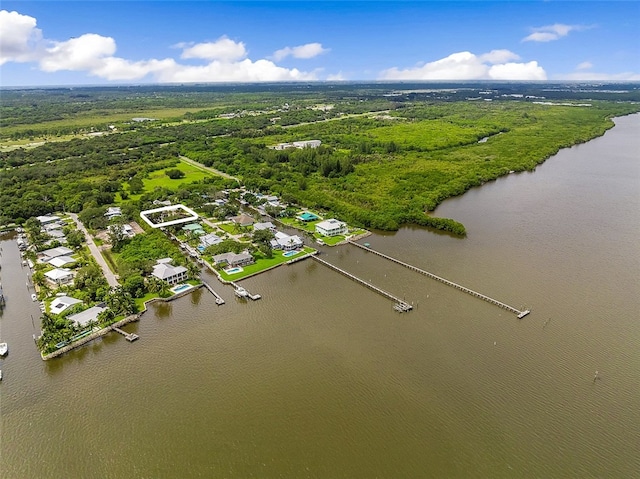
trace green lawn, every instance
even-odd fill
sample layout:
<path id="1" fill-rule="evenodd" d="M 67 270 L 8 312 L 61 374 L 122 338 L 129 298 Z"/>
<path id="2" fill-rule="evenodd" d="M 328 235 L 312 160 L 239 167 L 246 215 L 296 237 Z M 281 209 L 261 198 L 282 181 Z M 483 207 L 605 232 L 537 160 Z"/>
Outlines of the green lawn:
<path id="1" fill-rule="evenodd" d="M 273 258 L 263 258 L 256 256 L 256 262 L 250 265 L 244 266 L 242 272 L 230 275 L 221 270 L 219 271 L 220 275 L 224 280 L 231 281 L 236 281 L 265 270 L 277 265 L 285 263 L 290 260 L 306 254 L 312 253 L 317 250 L 309 247 L 304 247 L 302 251 L 296 255 L 288 257 L 284 257 L 282 251 L 273 251 Z"/>
<path id="2" fill-rule="evenodd" d="M 176 166 L 152 172 L 143 181 L 144 188 L 142 193 L 128 196 L 130 200 L 138 200 L 144 193 L 153 191 L 157 187 L 167 188 L 174 191 L 178 189 L 183 185 L 202 180 L 213 175 L 205 171 L 181 161 Z M 183 172 L 185 176 L 179 179 L 172 179 L 168 177 L 164 171 L 177 169 Z M 121 202 L 122 200 L 119 193 L 116 198 L 116 203 Z"/>

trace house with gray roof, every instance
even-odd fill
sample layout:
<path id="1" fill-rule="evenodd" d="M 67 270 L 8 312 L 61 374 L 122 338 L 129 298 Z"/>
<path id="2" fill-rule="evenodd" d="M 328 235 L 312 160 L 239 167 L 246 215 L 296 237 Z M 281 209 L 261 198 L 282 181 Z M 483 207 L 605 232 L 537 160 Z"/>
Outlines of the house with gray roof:
<path id="1" fill-rule="evenodd" d="M 45 277 L 53 284 L 59 286 L 67 284 L 73 281 L 74 274 L 71 270 L 64 268 L 55 268 L 51 270 L 44 273 Z"/>
<path id="2" fill-rule="evenodd" d="M 173 266 L 171 263 L 171 258 L 164 258 L 157 261 L 157 264 L 155 265 L 151 274 L 155 277 L 166 282 L 170 285 L 174 285 L 186 280 L 188 278 L 187 269 L 183 266 Z"/>
<path id="3" fill-rule="evenodd" d="M 213 257 L 215 265 L 241 266 L 251 264 L 255 261 L 251 254 L 246 251 L 238 254 L 231 252 L 220 254 Z"/>
<path id="4" fill-rule="evenodd" d="M 51 303 L 49 307 L 51 313 L 55 314 L 59 314 L 71 307 L 77 304 L 81 304 L 82 301 L 69 296 L 63 295 L 64 296 L 59 296 L 54 299 Z"/>
<path id="5" fill-rule="evenodd" d="M 67 317 L 67 319 L 74 322 L 80 326 L 87 326 L 91 321 L 96 322 L 99 314 L 107 309 L 103 302 L 97 305 L 79 313 L 74 314 Z"/>

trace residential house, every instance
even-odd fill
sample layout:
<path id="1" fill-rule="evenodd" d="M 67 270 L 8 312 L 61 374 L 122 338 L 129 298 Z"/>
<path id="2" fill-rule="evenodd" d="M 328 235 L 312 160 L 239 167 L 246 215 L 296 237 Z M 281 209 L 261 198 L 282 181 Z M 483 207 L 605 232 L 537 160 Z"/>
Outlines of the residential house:
<path id="1" fill-rule="evenodd" d="M 299 236 L 296 235 L 290 236 L 282 232 L 275 232 L 275 238 L 271 240 L 271 245 L 273 249 L 280 249 L 285 251 L 289 251 L 297 249 L 303 247 L 303 243 Z"/>
<path id="2" fill-rule="evenodd" d="M 87 326 L 91 322 L 97 322 L 97 318 L 99 314 L 107 309 L 106 305 L 103 303 L 99 304 L 81 312 L 68 316 L 67 319 L 74 322 L 80 326 Z"/>
<path id="3" fill-rule="evenodd" d="M 182 227 L 182 230 L 192 235 L 200 236 L 206 234 L 202 226 L 198 223 L 190 223 Z"/>
<path id="4" fill-rule="evenodd" d="M 347 232 L 347 224 L 336 219 L 329 219 L 319 223 L 315 225 L 316 232 L 322 235 L 327 236 L 334 236 L 348 233 Z"/>
<path id="5" fill-rule="evenodd" d="M 122 212 L 120 207 L 109 207 L 105 213 L 104 214 L 105 217 L 110 220 L 113 218 L 117 217 L 122 216 Z"/>
<path id="6" fill-rule="evenodd" d="M 71 264 L 76 262 L 77 261 L 70 256 L 64 255 L 62 256 L 58 256 L 49 260 L 48 263 L 55 267 L 56 268 L 60 268 L 68 264 Z"/>
<path id="7" fill-rule="evenodd" d="M 43 262 L 47 262 L 56 257 L 60 256 L 69 255 L 73 253 L 72 249 L 62 246 L 50 249 L 40 252 L 38 255 Z"/>
<path id="8" fill-rule="evenodd" d="M 275 225 L 272 224 L 274 223 L 268 222 L 263 222 L 259 223 L 255 223 L 253 226 L 255 231 L 264 230 L 268 230 L 275 233 L 276 229 Z"/>
<path id="9" fill-rule="evenodd" d="M 83 303 L 81 302 L 83 301 L 64 295 L 63 296 L 59 296 L 54 299 L 51 303 L 49 308 L 52 314 L 59 314 L 71 307 L 77 304 Z"/>
<path id="10" fill-rule="evenodd" d="M 55 222 L 60 220 L 60 217 L 54 215 L 52 216 L 42 215 L 35 218 L 43 225 L 43 226 L 47 224 Z"/>
<path id="11" fill-rule="evenodd" d="M 240 266 L 251 264 L 254 262 L 253 256 L 246 251 L 238 254 L 231 252 L 220 254 L 213 257 L 215 265 L 219 265 Z"/>
<path id="12" fill-rule="evenodd" d="M 216 245 L 222 242 L 224 240 L 213 233 L 210 233 L 200 237 L 200 246 L 204 249 L 205 249 L 210 246 Z"/>
<path id="13" fill-rule="evenodd" d="M 238 225 L 239 226 L 243 227 L 250 226 L 254 224 L 254 218 L 246 214 L 243 213 L 239 215 L 234 217 L 231 217 L 231 221 Z"/>
<path id="14" fill-rule="evenodd" d="M 162 258 L 164 259 L 159 259 L 153 269 L 152 275 L 157 278 L 166 282 L 170 285 L 174 285 L 186 280 L 188 277 L 186 268 L 182 266 L 175 266 L 171 265 L 172 259 L 170 258 Z"/>
<path id="15" fill-rule="evenodd" d="M 55 268 L 51 270 L 44 273 L 45 277 L 53 284 L 59 286 L 71 283 L 74 277 L 74 273 L 70 270 L 65 268 Z"/>
<path id="16" fill-rule="evenodd" d="M 307 211 L 302 213 L 296 217 L 298 219 L 303 222 L 308 222 L 315 221 L 320 219 L 320 217 L 312 213 Z"/>

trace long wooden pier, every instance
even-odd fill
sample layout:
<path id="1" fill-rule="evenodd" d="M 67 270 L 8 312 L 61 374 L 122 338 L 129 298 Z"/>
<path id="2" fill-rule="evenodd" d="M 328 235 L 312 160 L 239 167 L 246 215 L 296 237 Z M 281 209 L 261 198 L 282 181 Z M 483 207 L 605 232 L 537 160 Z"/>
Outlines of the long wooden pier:
<path id="1" fill-rule="evenodd" d="M 399 312 L 407 312 L 413 309 L 412 305 L 384 290 L 373 285 L 338 267 L 314 255 L 312 258 L 333 270 L 338 272 L 360 284 L 389 299 L 395 302 L 394 309 Z"/>
<path id="2" fill-rule="evenodd" d="M 140 338 L 138 335 L 133 333 L 128 333 L 124 331 L 117 327 L 114 327 L 113 330 L 123 335 L 130 342 L 132 342 Z"/>
<path id="3" fill-rule="evenodd" d="M 370 248 L 350 240 L 349 243 L 370 252 L 417 272 L 438 281 L 478 298 L 502 308 L 517 315 L 520 320 L 531 312 L 528 310 L 519 310 L 507 304 L 494 299 L 456 283 L 414 266 Z"/>
<path id="4" fill-rule="evenodd" d="M 201 279 L 201 280 L 203 284 L 213 295 L 216 299 L 215 300 L 216 304 L 219 305 L 225 304 L 225 302 L 221 296 L 206 282 Z"/>

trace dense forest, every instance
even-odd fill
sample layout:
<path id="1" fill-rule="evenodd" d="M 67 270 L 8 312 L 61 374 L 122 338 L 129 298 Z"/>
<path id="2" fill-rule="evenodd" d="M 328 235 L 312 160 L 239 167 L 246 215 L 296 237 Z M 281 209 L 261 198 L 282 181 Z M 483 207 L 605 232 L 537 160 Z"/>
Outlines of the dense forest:
<path id="1" fill-rule="evenodd" d="M 220 189 L 231 184 L 230 180 L 212 176 L 188 185 L 183 181 L 151 191 L 145 189 L 153 172 L 165 169 L 180 177 L 181 155 L 240 179 L 246 189 L 279 195 L 285 201 L 324 211 L 358 226 L 391 230 L 410 222 L 464 234 L 464 228 L 457 222 L 428 214 L 444 199 L 513 171 L 530 170 L 560 149 L 599 136 L 612 126 L 611 117 L 640 111 L 638 85 L 592 85 L 490 84 L 434 85 L 280 84 L 270 85 L 167 87 L 125 87 L 3 91 L 0 161 L 0 224 L 24 222 L 31 217 L 59 210 L 78 212 L 115 203 L 134 203 L 137 208 L 180 190 L 182 198 L 188 198 L 190 190 Z M 274 149 L 276 144 L 313 139 L 322 140 L 320 148 Z"/>

